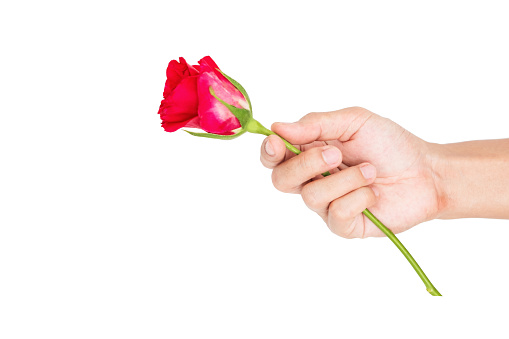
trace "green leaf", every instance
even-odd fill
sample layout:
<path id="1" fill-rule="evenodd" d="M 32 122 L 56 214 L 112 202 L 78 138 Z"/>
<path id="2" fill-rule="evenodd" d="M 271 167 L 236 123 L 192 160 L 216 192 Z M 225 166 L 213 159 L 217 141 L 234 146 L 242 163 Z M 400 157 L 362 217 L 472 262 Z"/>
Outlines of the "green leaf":
<path id="1" fill-rule="evenodd" d="M 251 114 L 252 116 L 252 107 L 251 102 L 246 90 L 244 89 L 242 85 L 232 78 L 225 74 L 225 73 L 218 69 L 218 71 L 230 81 L 243 95 L 244 97 L 247 101 L 248 102 Z"/>
<path id="2" fill-rule="evenodd" d="M 194 136 L 201 137 L 211 138 L 216 139 L 227 140 L 231 140 L 236 138 L 245 133 L 245 131 L 243 130 L 238 133 L 231 135 L 222 135 L 210 133 L 200 133 L 192 132 L 187 130 L 183 130 L 186 132 Z"/>
<path id="3" fill-rule="evenodd" d="M 209 88 L 210 93 L 219 101 L 230 110 L 230 111 L 239 121 L 242 127 L 244 127 L 252 118 L 251 112 L 248 110 L 242 108 L 238 108 L 234 106 L 227 103 L 217 96 L 214 91 L 211 85 Z"/>

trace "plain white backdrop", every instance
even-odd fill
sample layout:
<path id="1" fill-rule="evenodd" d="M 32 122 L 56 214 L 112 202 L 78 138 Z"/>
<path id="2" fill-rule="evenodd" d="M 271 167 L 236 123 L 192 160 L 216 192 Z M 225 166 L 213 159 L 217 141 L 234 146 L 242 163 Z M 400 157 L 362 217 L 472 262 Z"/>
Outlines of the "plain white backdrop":
<path id="1" fill-rule="evenodd" d="M 359 105 L 395 121 L 423 139 L 439 143 L 508 137 L 509 107 L 509 25 L 505 1 L 317 1 L 291 1 L 139 1 L 4 1 L 0 7 L 0 114 L 0 338 L 386 338 L 507 337 L 509 221 L 476 219 L 427 222 L 398 235 L 444 297 L 432 298 L 406 260 L 388 239 L 345 240 L 332 234 L 320 218 L 307 209 L 299 196 L 280 193 L 271 185 L 270 174 L 258 161 L 262 136 L 246 135 L 234 141 L 199 139 L 183 133 L 164 133 L 157 113 L 163 89 L 168 61 L 183 56 L 192 64 L 207 54 L 246 88 L 252 100 L 255 117 L 267 126 L 276 121 L 295 121 L 307 113 Z"/>

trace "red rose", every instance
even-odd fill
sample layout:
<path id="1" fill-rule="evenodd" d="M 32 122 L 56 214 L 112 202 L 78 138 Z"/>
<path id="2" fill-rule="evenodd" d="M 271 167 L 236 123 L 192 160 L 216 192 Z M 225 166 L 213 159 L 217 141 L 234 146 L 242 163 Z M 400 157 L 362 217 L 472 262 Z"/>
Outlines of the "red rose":
<path id="1" fill-rule="evenodd" d="M 218 71 L 218 67 L 211 57 L 207 56 L 199 60 L 199 65 L 190 65 L 180 56 L 179 61 L 173 60 L 169 63 L 167 70 L 167 78 L 163 94 L 164 98 L 161 102 L 159 113 L 162 120 L 162 127 L 169 132 L 173 132 L 183 127 L 200 128 L 207 132 L 222 135 L 230 135 L 241 126 L 238 120 L 227 107 L 217 100 L 210 92 L 211 86 L 216 96 L 225 102 L 238 108 L 249 109 L 249 105 L 240 91 Z"/>

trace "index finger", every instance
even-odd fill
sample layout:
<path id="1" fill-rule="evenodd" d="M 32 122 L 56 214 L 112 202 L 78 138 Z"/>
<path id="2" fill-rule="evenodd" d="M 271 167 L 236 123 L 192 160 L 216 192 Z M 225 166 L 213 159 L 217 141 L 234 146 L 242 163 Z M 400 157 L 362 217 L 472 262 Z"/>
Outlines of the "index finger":
<path id="1" fill-rule="evenodd" d="M 328 141 L 332 140 L 347 141 L 364 125 L 367 120 L 375 114 L 361 107 L 351 107 L 336 111 L 319 113 L 311 113 L 306 115 L 296 123 L 273 123 L 272 130 L 293 144 L 308 144 L 317 141 Z"/>

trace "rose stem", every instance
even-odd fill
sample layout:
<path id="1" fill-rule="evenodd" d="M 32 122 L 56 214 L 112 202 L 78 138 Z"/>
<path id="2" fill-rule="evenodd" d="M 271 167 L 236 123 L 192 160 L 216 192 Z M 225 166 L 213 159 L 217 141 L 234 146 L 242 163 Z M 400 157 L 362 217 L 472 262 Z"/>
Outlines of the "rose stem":
<path id="1" fill-rule="evenodd" d="M 425 285 L 428 292 L 434 296 L 442 296 L 427 277 L 416 261 L 409 252 L 391 230 L 388 228 L 380 221 L 366 208 L 362 213 L 379 228 L 395 245 L 405 257 L 414 269 Z M 251 120 L 247 130 L 254 133 L 266 135 L 278 135 L 283 141 L 288 149 L 297 155 L 301 153 L 301 151 L 295 147 L 286 140 L 274 132 L 266 128 L 257 121 L 253 119 Z M 330 175 L 329 171 L 322 174 L 324 177 Z"/>

